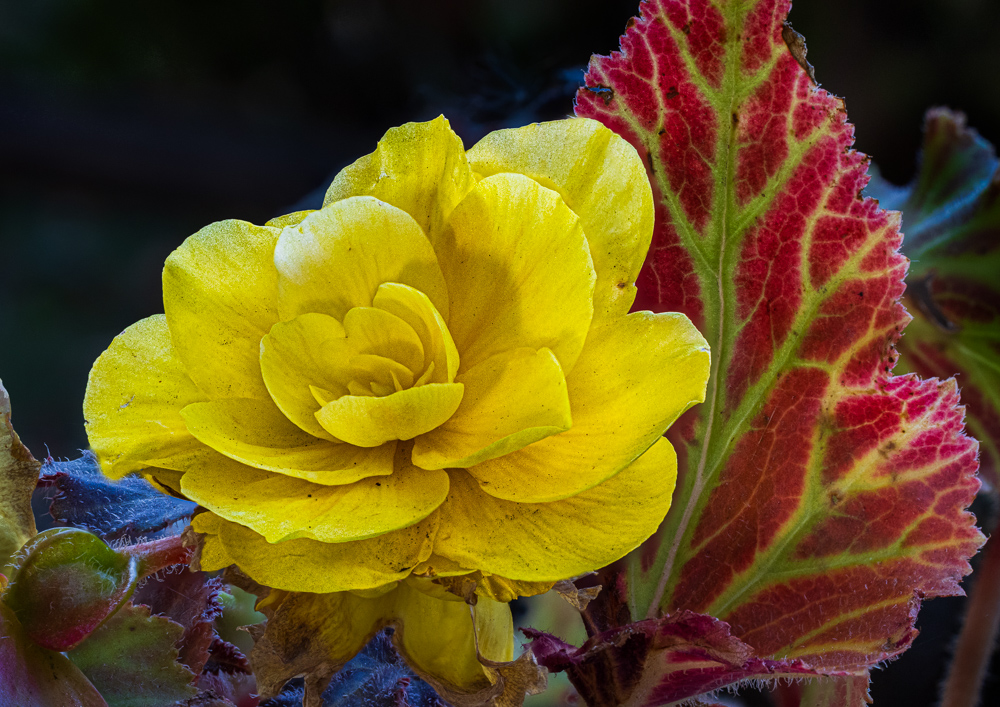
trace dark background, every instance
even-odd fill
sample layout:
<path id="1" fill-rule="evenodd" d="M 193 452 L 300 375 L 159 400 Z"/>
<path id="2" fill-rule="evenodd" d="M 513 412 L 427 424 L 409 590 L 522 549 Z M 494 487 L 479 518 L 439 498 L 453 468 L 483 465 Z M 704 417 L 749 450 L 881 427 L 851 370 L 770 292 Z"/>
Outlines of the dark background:
<path id="1" fill-rule="evenodd" d="M 344 164 L 368 152 L 388 127 L 445 113 L 468 146 L 490 129 L 566 116 L 590 53 L 610 53 L 638 0 L 142 0 L 0 0 L 0 374 L 13 400 L 15 426 L 35 455 L 72 456 L 86 444 L 80 408 L 90 364 L 118 332 L 141 317 L 162 311 L 159 279 L 164 257 L 186 237 L 209 222 L 233 216 L 258 223 L 288 210 L 319 188 Z M 967 112 L 970 123 L 995 144 L 1000 140 L 1000 0 L 799 0 L 791 14 L 792 25 L 808 40 L 809 57 L 824 88 L 845 98 L 860 150 L 871 155 L 891 181 L 906 182 L 913 173 L 923 114 L 930 105 L 947 105 Z M 935 600 L 920 617 L 924 634 L 910 653 L 874 678 L 876 705 L 925 705 L 933 701 L 961 600 Z"/>

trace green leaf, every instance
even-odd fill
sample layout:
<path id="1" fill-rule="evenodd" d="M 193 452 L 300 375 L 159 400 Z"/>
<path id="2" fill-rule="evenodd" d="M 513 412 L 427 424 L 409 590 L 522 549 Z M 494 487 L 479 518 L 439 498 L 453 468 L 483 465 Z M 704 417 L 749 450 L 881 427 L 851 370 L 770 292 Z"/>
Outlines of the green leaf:
<path id="1" fill-rule="evenodd" d="M 69 658 L 97 688 L 110 707 L 165 707 L 194 696 L 199 691 L 191 685 L 195 675 L 177 661 L 178 652 L 174 644 L 183 637 L 184 627 L 162 616 L 151 616 L 148 607 L 129 604 L 124 606 L 95 631 L 87 640 L 68 654 Z"/>

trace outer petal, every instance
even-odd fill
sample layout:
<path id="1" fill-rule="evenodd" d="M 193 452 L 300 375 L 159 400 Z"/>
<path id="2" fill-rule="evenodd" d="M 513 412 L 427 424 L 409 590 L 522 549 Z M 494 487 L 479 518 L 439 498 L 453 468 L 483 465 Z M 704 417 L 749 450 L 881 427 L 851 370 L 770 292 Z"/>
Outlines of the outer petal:
<path id="1" fill-rule="evenodd" d="M 262 673 L 279 676 L 277 680 L 257 681 L 263 692 L 272 694 L 280 689 L 285 676 L 315 667 L 317 658 L 336 667 L 350 660 L 377 631 L 388 625 L 396 626 L 394 641 L 407 656 L 408 662 L 429 680 L 466 694 L 491 687 L 486 671 L 476 660 L 473 622 L 470 607 L 460 601 L 450 601 L 422 593 L 407 581 L 382 592 L 289 593 L 280 597 L 268 622 L 267 630 L 255 646 L 254 661 L 256 666 L 266 666 Z M 481 647 L 487 657 L 503 656 L 508 658 L 512 644 L 512 625 L 506 605 L 485 604 L 482 610 L 476 608 L 476 621 Z M 303 627 L 312 628 L 304 659 L 301 638 Z"/>
<path id="2" fill-rule="evenodd" d="M 221 525 L 228 522 L 209 512 L 196 515 L 191 522 L 192 528 L 202 536 L 201 550 L 197 557 L 197 565 L 192 566 L 198 570 L 212 572 L 232 565 L 236 562 L 227 552 L 219 535 Z"/>
<path id="3" fill-rule="evenodd" d="M 237 397 L 268 398 L 258 363 L 260 340 L 277 320 L 277 274 L 272 260 L 279 230 L 230 219 L 210 225 L 190 237 L 167 258 L 163 274 L 164 305 L 173 343 L 187 372 L 198 386 L 211 397 Z"/>
<path id="4" fill-rule="evenodd" d="M 448 303 L 445 282 L 430 243 L 417 223 L 404 211 L 370 197 L 356 197 L 336 202 L 309 215 L 300 224 L 282 230 L 274 255 L 279 277 L 279 308 L 282 322 L 308 312 L 324 313 L 341 320 L 350 308 L 357 306 L 369 307 L 378 288 L 383 282 L 397 282 L 409 285 L 425 293 L 446 318 Z"/>
<path id="5" fill-rule="evenodd" d="M 141 476 L 149 482 L 160 492 L 169 495 L 180 494 L 180 479 L 184 472 L 167 469 L 160 467 L 148 467 L 142 470 Z M 214 454 L 214 451 L 208 450 L 208 454 Z"/>
<path id="6" fill-rule="evenodd" d="M 464 386 L 458 382 L 423 385 L 393 393 L 383 397 L 347 395 L 327 403 L 316 414 L 317 419 L 330 433 L 346 442 L 363 447 L 376 447 L 392 440 L 409 440 L 440 425 L 453 415 L 462 401 Z"/>
<path id="7" fill-rule="evenodd" d="M 352 196 L 369 195 L 402 209 L 414 218 L 434 244 L 438 240 L 446 218 L 475 183 L 461 140 L 451 129 L 447 120 L 441 115 L 434 120 L 422 123 L 410 123 L 389 130 L 379 142 L 375 152 L 360 159 L 340 172 L 335 178 L 326 195 L 324 206 Z"/>
<path id="8" fill-rule="evenodd" d="M 571 427 L 570 403 L 565 379 L 558 361 L 550 350 L 515 349 L 492 357 L 459 376 L 457 381 L 465 385 L 465 394 L 456 413 L 442 425 L 416 439 L 413 451 L 413 464 L 425 469 L 464 468 L 510 453 L 548 436 L 562 432 Z"/>
<path id="9" fill-rule="evenodd" d="M 453 470 L 451 492 L 439 511 L 441 519 L 434 552 L 461 564 L 516 580 L 537 581 L 556 581 L 602 567 L 622 557 L 649 537 L 666 515 L 676 480 L 676 455 L 668 441 L 662 438 L 641 457 L 611 479 L 574 497 L 549 503 L 518 503 L 499 499 L 484 493 L 466 472 Z"/>
<path id="10" fill-rule="evenodd" d="M 585 236 L 577 219 L 556 193 L 521 175 L 501 174 L 481 181 L 454 210 L 437 250 L 448 285 L 451 307 L 450 330 L 461 357 L 460 371 L 468 370 L 491 356 L 515 348 L 551 348 L 567 375 L 575 363 L 592 322 L 594 271 Z"/>
<path id="11" fill-rule="evenodd" d="M 517 172 L 533 178 L 543 185 L 558 192 L 580 219 L 587 237 L 597 276 L 594 301 L 596 319 L 628 313 L 636 294 L 635 282 L 651 242 L 654 214 L 651 188 L 641 159 L 633 147 L 622 138 L 596 121 L 587 119 L 569 119 L 537 124 L 490 133 L 467 153 L 473 170 L 484 177 L 500 172 Z"/>
<path id="12" fill-rule="evenodd" d="M 308 210 L 303 210 L 291 213 L 274 218 L 266 222 L 265 226 L 282 229 L 287 226 L 291 226 L 296 225 L 301 222 L 304 218 L 316 210 L 310 209 Z"/>
<path id="13" fill-rule="evenodd" d="M 189 377 L 174 350 L 164 315 L 155 315 L 135 323 L 119 335 L 95 363 L 90 373 L 83 407 L 88 437 L 105 474 L 115 479 L 148 466 L 159 466 L 183 470 L 194 460 L 211 452 L 188 432 L 180 413 L 185 405 L 206 400 L 205 396 Z"/>
<path id="14" fill-rule="evenodd" d="M 510 454 L 469 468 L 469 473 L 479 480 L 484 491 L 499 498 L 527 502 L 541 502 L 567 498 L 605 481 L 634 460 L 656 441 L 681 413 L 704 399 L 709 369 L 708 344 L 684 315 L 671 313 L 657 314 L 638 312 L 610 321 L 592 331 L 576 367 L 567 377 L 574 427 Z"/>
<path id="15" fill-rule="evenodd" d="M 396 470 L 390 476 L 370 477 L 349 485 L 325 486 L 249 467 L 219 455 L 211 465 L 200 465 L 185 473 L 180 482 L 185 496 L 228 520 L 250 527 L 271 542 L 308 538 L 333 543 L 366 539 L 413 525 L 430 515 L 442 502 L 448 493 L 448 473 L 441 471 L 430 472 L 412 467 L 405 460 L 410 450 L 401 450 L 396 457 Z"/>
<path id="16" fill-rule="evenodd" d="M 479 598 L 473 610 L 461 599 L 434 596 L 418 589 L 418 583 L 423 580 L 411 579 L 401 584 L 396 591 L 395 612 L 398 622 L 399 636 L 395 639 L 411 665 L 419 672 L 458 688 L 470 691 L 485 688 L 490 684 L 476 654 L 477 636 L 479 649 L 484 658 L 498 662 L 512 660 L 514 639 L 512 619 L 508 605 L 485 598 Z"/>
<path id="17" fill-rule="evenodd" d="M 190 432 L 203 443 L 231 459 L 253 467 L 324 485 L 348 484 L 372 476 L 385 476 L 392 473 L 396 443 L 391 443 L 372 449 L 364 449 L 347 444 L 331 442 L 313 437 L 288 421 L 271 401 L 260 401 L 249 399 L 225 399 L 189 405 L 181 413 Z"/>
<path id="18" fill-rule="evenodd" d="M 328 543 L 307 539 L 291 540 L 276 544 L 268 543 L 263 536 L 244 526 L 221 519 L 209 521 L 213 514 L 200 514 L 192 523 L 197 532 L 205 534 L 202 556 L 202 568 L 209 570 L 205 565 L 206 549 L 216 553 L 215 547 L 221 544 L 223 552 L 211 556 L 221 561 L 226 557 L 254 580 L 266 586 L 289 591 L 322 593 L 361 590 L 377 587 L 406 578 L 412 567 L 429 557 L 438 522 L 436 513 L 412 526 L 373 538 L 345 543 Z"/>
<path id="19" fill-rule="evenodd" d="M 346 394 L 346 382 L 332 374 L 342 368 L 333 364 L 331 354 L 345 346 L 345 330 L 339 321 L 327 315 L 315 313 L 301 315 L 289 321 L 276 323 L 260 343 L 260 366 L 263 378 L 272 399 L 285 416 L 304 431 L 315 437 L 336 441 L 316 420 L 315 415 L 320 406 L 308 388 L 313 385 Z"/>

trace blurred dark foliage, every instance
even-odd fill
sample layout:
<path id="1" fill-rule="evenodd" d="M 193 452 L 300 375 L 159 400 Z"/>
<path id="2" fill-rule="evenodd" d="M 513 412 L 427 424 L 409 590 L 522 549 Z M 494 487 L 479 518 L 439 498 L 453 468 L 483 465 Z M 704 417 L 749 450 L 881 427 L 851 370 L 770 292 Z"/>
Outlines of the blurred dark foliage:
<path id="1" fill-rule="evenodd" d="M 162 311 L 159 277 L 164 258 L 182 239 L 213 220 L 235 217 L 260 223 L 320 194 L 338 168 L 369 151 L 387 127 L 444 113 L 469 145 L 489 130 L 567 115 L 588 56 L 611 51 L 639 0 L 220 0 L 208 3 L 191 0 L 0 0 L 0 366 L 0 374 L 13 399 L 15 425 L 29 449 L 67 456 L 86 446 L 81 407 L 89 366 L 117 333 L 138 319 Z M 790 21 L 805 37 L 822 86 L 847 98 L 850 119 L 857 127 L 857 148 L 873 156 L 890 182 L 905 183 L 913 174 L 925 108 L 944 104 L 968 113 L 968 123 L 994 144 L 1000 143 L 1000 98 L 995 71 L 1000 64 L 1000 3 L 996 0 L 846 0 L 819 2 L 798 1 Z M 875 703 L 919 705 L 933 702 L 959 600 L 936 600 L 920 614 L 925 633 L 906 657 L 875 676 Z"/>

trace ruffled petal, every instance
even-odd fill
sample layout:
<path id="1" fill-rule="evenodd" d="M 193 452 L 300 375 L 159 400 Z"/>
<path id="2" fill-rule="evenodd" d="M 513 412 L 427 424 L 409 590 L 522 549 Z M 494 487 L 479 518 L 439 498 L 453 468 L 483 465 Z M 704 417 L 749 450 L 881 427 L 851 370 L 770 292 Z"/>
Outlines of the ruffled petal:
<path id="1" fill-rule="evenodd" d="M 338 441 L 318 423 L 314 415 L 320 407 L 310 390 L 311 385 L 346 395 L 347 380 L 336 374 L 343 369 L 333 364 L 346 345 L 344 328 L 339 321 L 325 314 L 307 313 L 288 321 L 276 323 L 260 342 L 260 366 L 263 378 L 272 399 L 283 414 L 297 426 L 312 436 L 332 441 Z"/>
<path id="2" fill-rule="evenodd" d="M 395 471 L 390 475 L 371 477 L 346 485 L 321 485 L 279 474 L 253 468 L 219 455 L 212 463 L 198 466 L 185 473 L 180 482 L 185 496 L 226 519 L 250 527 L 272 543 L 302 538 L 308 538 L 330 543 L 338 543 L 369 538 L 413 525 L 430 515 L 443 501 L 448 492 L 448 477 L 445 471 L 427 471 L 414 468 L 407 461 L 409 450 L 397 451 Z"/>
<path id="3" fill-rule="evenodd" d="M 566 381 L 558 361 L 550 350 L 515 349 L 489 358 L 458 377 L 457 381 L 465 385 L 465 393 L 460 406 L 453 416 L 440 426 L 416 439 L 413 451 L 413 464 L 425 469 L 464 468 L 513 452 L 546 437 L 570 429 L 572 422 Z"/>
<path id="4" fill-rule="evenodd" d="M 609 564 L 636 548 L 655 531 L 667 512 L 676 480 L 676 456 L 669 442 L 661 437 L 647 452 L 621 472 L 599 485 L 570 498 L 548 503 L 520 503 L 502 500 L 485 493 L 467 472 L 458 470 L 450 472 L 452 478 L 450 495 L 440 509 L 440 524 L 434 551 L 464 566 L 473 567 L 511 579 L 530 581 L 555 581 L 587 572 Z"/>
<path id="5" fill-rule="evenodd" d="M 192 523 L 195 531 L 204 534 L 202 569 L 209 570 L 205 565 L 206 549 L 211 549 L 210 558 L 217 564 L 227 557 L 252 579 L 266 586 L 287 591 L 323 593 L 362 590 L 378 587 L 405 578 L 414 566 L 429 557 L 438 522 L 436 513 L 412 526 L 368 539 L 343 543 L 328 543 L 307 539 L 299 539 L 273 544 L 251 529 L 207 513 L 197 516 Z"/>
<path id="6" fill-rule="evenodd" d="M 451 305 L 450 330 L 461 357 L 460 370 L 467 370 L 490 357 L 513 348 L 552 349 L 567 375 L 573 368 L 592 322 L 594 273 L 586 240 L 578 219 L 556 193 L 521 175 L 500 174 L 481 181 L 454 210 L 437 251 L 448 285 Z"/>
<path id="7" fill-rule="evenodd" d="M 316 418 L 328 432 L 345 442 L 363 447 L 374 447 L 392 440 L 409 440 L 437 427 L 453 415 L 458 408 L 463 396 L 464 386 L 458 382 L 423 385 L 400 391 L 381 397 L 354 395 L 343 396 L 327 403 L 316 413 Z"/>
<path id="8" fill-rule="evenodd" d="M 332 204 L 307 216 L 300 224 L 283 229 L 273 257 L 279 274 L 278 288 L 280 319 L 286 321 L 307 312 L 319 312 L 341 320 L 351 307 L 369 307 L 378 288 L 383 282 L 396 282 L 409 285 L 425 293 L 445 317 L 448 304 L 445 282 L 430 242 L 413 218 L 403 210 L 370 197 L 353 197 Z"/>
<path id="9" fill-rule="evenodd" d="M 180 410 L 187 405 L 208 399 L 187 374 L 173 347 L 164 315 L 155 315 L 135 323 L 119 335 L 97 360 L 90 373 L 83 407 L 88 437 L 106 475 L 116 479 L 150 465 L 182 470 L 210 451 L 188 432 Z"/>
<path id="10" fill-rule="evenodd" d="M 483 491 L 499 498 L 524 502 L 543 502 L 567 498 L 607 480 L 642 454 L 689 407 L 704 400 L 710 360 L 707 342 L 683 314 L 638 312 L 610 321 L 592 331 L 575 369 L 567 378 L 573 419 L 572 428 L 517 451 L 469 468 L 469 473 L 481 482 Z"/>
<path id="11" fill-rule="evenodd" d="M 410 214 L 435 244 L 439 237 L 445 220 L 473 185 L 475 180 L 469 167 L 462 141 L 451 129 L 447 120 L 441 116 L 431 121 L 420 123 L 410 123 L 388 130 L 375 151 L 342 170 L 335 178 L 326 195 L 324 206 L 352 196 L 367 195 L 396 206 Z"/>
<path id="12" fill-rule="evenodd" d="M 303 431 L 285 418 L 272 402 L 249 399 L 222 399 L 188 405 L 181 413 L 190 432 L 203 443 L 231 459 L 253 467 L 324 485 L 348 484 L 372 476 L 385 476 L 392 473 L 396 442 L 369 449 L 319 439 Z"/>
<path id="13" fill-rule="evenodd" d="M 573 118 L 492 132 L 469 150 L 468 155 L 473 171 L 485 177 L 502 172 L 515 172 L 529 176 L 544 186 L 557 191 L 580 219 L 589 244 L 597 277 L 594 299 L 595 319 L 626 314 L 636 295 L 635 282 L 650 245 L 654 218 L 652 192 L 641 158 L 628 142 L 595 120 Z"/>
<path id="14" fill-rule="evenodd" d="M 280 230 L 231 220 L 210 225 L 190 237 L 167 258 L 163 274 L 164 307 L 174 346 L 190 377 L 211 398 L 240 397 L 266 399 L 267 393 L 259 368 L 259 342 L 277 320 L 277 275 L 272 258 Z"/>

